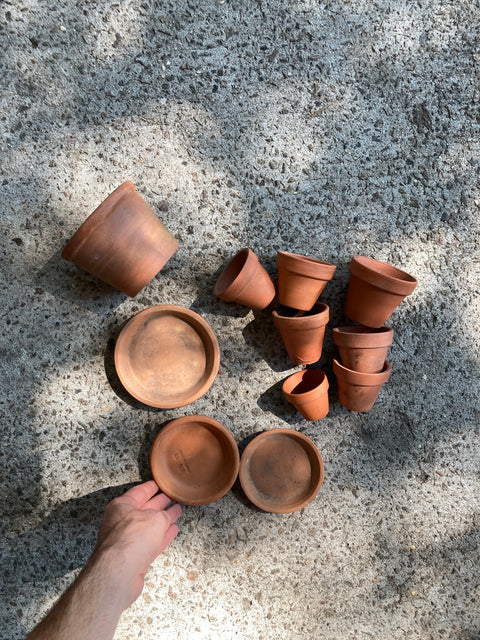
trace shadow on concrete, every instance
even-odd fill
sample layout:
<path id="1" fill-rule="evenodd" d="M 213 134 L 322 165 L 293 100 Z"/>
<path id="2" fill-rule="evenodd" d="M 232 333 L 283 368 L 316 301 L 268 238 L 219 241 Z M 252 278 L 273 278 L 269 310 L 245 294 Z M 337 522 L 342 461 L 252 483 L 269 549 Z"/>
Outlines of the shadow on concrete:
<path id="1" fill-rule="evenodd" d="M 242 332 L 246 344 L 257 354 L 268 363 L 269 367 L 274 371 L 279 372 L 285 371 L 295 366 L 290 362 L 280 334 L 278 330 L 274 325 L 271 312 L 276 307 L 274 302 L 267 309 L 260 311 L 254 311 L 254 319 L 249 324 L 245 326 Z"/>
<path id="2" fill-rule="evenodd" d="M 128 297 L 95 277 L 67 262 L 61 256 L 60 250 L 50 258 L 36 275 L 32 283 L 33 288 L 45 290 L 54 297 L 67 302 L 72 305 L 77 305 L 96 313 L 104 315 L 109 315 L 123 303 Z"/>
<path id="3" fill-rule="evenodd" d="M 257 404 L 264 412 L 269 412 L 291 425 L 297 422 L 299 415 L 296 410 L 285 398 L 282 389 L 284 379 L 277 382 L 258 397 Z"/>
<path id="4" fill-rule="evenodd" d="M 161 431 L 171 420 L 167 420 L 162 422 L 158 421 L 153 424 L 147 424 L 144 428 L 144 436 L 137 458 L 139 473 L 142 481 L 146 481 L 152 479 L 152 476 L 150 464 L 150 453 L 154 441 Z"/>
<path id="5" fill-rule="evenodd" d="M 109 501 L 121 495 L 133 485 L 127 484 L 102 489 L 89 494 L 68 500 L 55 507 L 41 522 L 18 537 L 8 536 L 4 542 L 9 548 L 9 563 L 3 568 L 3 582 L 9 586 L 9 591 L 5 590 L 1 593 L 6 599 L 11 594 L 25 593 L 34 600 L 43 597 L 53 582 L 84 565 L 95 547 L 99 525 L 105 508 Z M 11 615 L 9 621 L 11 632 L 25 636 L 28 631 L 18 622 L 14 623 Z M 0 611 L 8 610 L 5 602 L 0 602 Z"/>

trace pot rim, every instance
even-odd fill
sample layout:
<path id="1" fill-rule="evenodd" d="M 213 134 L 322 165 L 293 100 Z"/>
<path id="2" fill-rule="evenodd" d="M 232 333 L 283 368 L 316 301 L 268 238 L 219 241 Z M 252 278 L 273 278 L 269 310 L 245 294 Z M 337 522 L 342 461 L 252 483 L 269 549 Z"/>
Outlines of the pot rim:
<path id="1" fill-rule="evenodd" d="M 282 384 L 282 389 L 286 399 L 293 404 L 297 403 L 306 404 L 312 401 L 316 398 L 323 395 L 328 392 L 329 386 L 329 382 L 325 372 L 320 369 L 303 369 L 287 377 Z M 304 381 L 305 377 L 313 379 L 314 386 L 306 391 L 298 393 L 293 392 L 297 385 Z"/>
<path id="2" fill-rule="evenodd" d="M 364 349 L 388 347 L 393 343 L 393 329 L 387 326 L 383 326 L 378 328 L 373 328 L 362 325 L 356 326 L 345 326 L 337 327 L 332 330 L 332 334 L 334 342 L 337 346 L 349 348 L 360 348 Z"/>
<path id="3" fill-rule="evenodd" d="M 95 231 L 96 227 L 109 215 L 120 201 L 130 193 L 136 192 L 136 188 L 132 181 L 126 180 L 107 196 L 101 203 L 87 218 L 78 228 L 62 251 L 61 257 L 69 261 L 75 261 L 75 257 L 81 249 L 84 244 Z"/>
<path id="4" fill-rule="evenodd" d="M 399 295 L 405 296 L 411 294 L 416 287 L 418 283 L 417 279 L 408 273 L 388 263 L 366 256 L 354 256 L 350 263 L 349 270 L 351 274 L 364 281 L 380 289 Z"/>
<path id="5" fill-rule="evenodd" d="M 339 378 L 348 385 L 371 387 L 376 386 L 382 386 L 389 378 L 391 373 L 392 367 L 391 363 L 386 359 L 382 371 L 377 373 L 367 373 L 352 370 L 345 367 L 334 358 L 333 361 L 333 370 L 337 378 Z"/>
<path id="6" fill-rule="evenodd" d="M 240 463 L 240 456 L 237 443 L 231 431 L 224 425 L 215 419 L 208 416 L 197 414 L 194 414 L 178 418 L 168 422 L 160 431 L 153 442 L 150 452 L 149 461 L 153 477 L 158 486 L 162 489 L 162 477 L 157 466 L 156 468 L 154 462 L 154 457 L 166 436 L 179 427 L 187 423 L 196 423 L 210 426 L 225 437 L 225 441 L 230 445 L 230 449 L 233 455 L 234 463 L 227 483 L 215 493 L 205 498 L 198 500 L 184 499 L 180 492 L 173 495 L 167 494 L 171 499 L 182 504 L 189 505 L 199 505 L 208 504 L 217 500 L 224 496 L 231 488 L 237 479 Z"/>
<path id="7" fill-rule="evenodd" d="M 240 296 L 254 276 L 259 260 L 256 254 L 249 248 L 243 248 L 232 257 L 221 272 L 214 287 L 214 295 L 219 297 L 226 298 L 233 300 Z M 230 270 L 235 266 L 240 266 L 231 275 Z M 240 264 L 238 265 L 234 264 L 237 260 Z"/>
<path id="8" fill-rule="evenodd" d="M 307 436 L 297 430 L 285 428 L 276 428 L 261 433 L 252 439 L 243 452 L 240 460 L 239 479 L 242 489 L 247 497 L 254 505 L 263 510 L 272 513 L 288 513 L 296 511 L 308 505 L 317 495 L 324 481 L 324 462 L 320 451 L 315 443 Z M 303 500 L 280 504 L 274 506 L 265 502 L 258 498 L 251 489 L 256 486 L 253 482 L 249 482 L 250 475 L 247 472 L 247 465 L 256 448 L 262 441 L 280 435 L 289 437 L 296 441 L 301 443 L 307 454 L 310 461 L 314 460 L 317 466 L 318 477 L 317 481 L 313 484 L 308 494 Z"/>
<path id="9" fill-rule="evenodd" d="M 318 328 L 327 325 L 329 321 L 329 307 L 324 303 L 318 302 L 312 307 L 312 311 L 317 309 L 316 313 L 309 315 L 304 315 L 303 311 L 301 315 L 297 314 L 293 316 L 288 316 L 282 315 L 280 311 L 281 307 L 272 311 L 273 321 L 275 325 L 278 329 L 284 328 L 293 331 L 303 331 Z"/>
<path id="10" fill-rule="evenodd" d="M 320 280 L 328 281 L 332 279 L 337 267 L 333 264 L 322 260 L 284 251 L 277 251 L 277 265 L 278 269 L 284 268 L 288 271 L 304 276 Z"/>

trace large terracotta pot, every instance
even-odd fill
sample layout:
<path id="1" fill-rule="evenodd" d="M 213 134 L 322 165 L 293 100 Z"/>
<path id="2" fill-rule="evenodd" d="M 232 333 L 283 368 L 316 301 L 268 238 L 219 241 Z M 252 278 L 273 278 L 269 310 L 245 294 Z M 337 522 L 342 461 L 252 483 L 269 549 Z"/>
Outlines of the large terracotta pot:
<path id="1" fill-rule="evenodd" d="M 371 328 L 360 325 L 334 328 L 332 333 L 334 342 L 338 348 L 343 366 L 353 370 L 368 373 L 377 373 L 382 371 L 385 361 L 388 349 L 393 340 L 393 329 L 385 326 L 378 328 Z"/>
<path id="2" fill-rule="evenodd" d="M 381 327 L 407 295 L 411 294 L 417 285 L 417 280 L 407 273 L 391 265 L 372 258 L 361 256 L 353 256 L 350 265 L 350 280 L 345 309 L 346 316 L 355 321 L 370 327 Z"/>
<path id="3" fill-rule="evenodd" d="M 285 306 L 300 310 L 311 310 L 327 283 L 333 276 L 336 269 L 335 265 L 316 259 L 288 252 L 278 251 L 277 259 L 278 277 L 278 297 L 281 304 Z"/>
<path id="4" fill-rule="evenodd" d="M 79 228 L 63 250 L 62 257 L 77 264 L 81 268 L 121 291 L 132 297 L 148 284 L 178 249 L 179 244 L 137 192 L 133 183 L 127 180 L 110 194 Z"/>
<path id="5" fill-rule="evenodd" d="M 319 420 L 326 416 L 329 410 L 328 391 L 329 385 L 327 376 L 323 371 L 316 369 L 306 369 L 295 373 L 287 378 L 284 382 L 282 387 L 285 398 L 292 404 L 306 420 L 311 421 Z"/>
<path id="6" fill-rule="evenodd" d="M 346 408 L 353 411 L 364 412 L 370 410 L 373 406 L 383 385 L 389 378 L 391 371 L 391 364 L 386 360 L 383 368 L 380 373 L 365 373 L 354 371 L 343 366 L 335 359 L 333 361 L 333 370 L 336 376 L 337 380 L 339 399 L 340 403 Z"/>
<path id="7" fill-rule="evenodd" d="M 316 362 L 321 358 L 326 324 L 329 320 L 329 307 L 322 303 L 316 303 L 311 311 L 303 313 L 293 311 L 287 308 L 280 308 L 272 312 L 274 324 L 279 330 L 291 361 L 296 364 L 311 364 Z"/>
<path id="8" fill-rule="evenodd" d="M 214 289 L 214 294 L 227 301 L 236 302 L 254 309 L 264 309 L 270 304 L 275 296 L 275 285 L 267 272 L 260 263 L 255 253 L 250 248 L 244 248 L 232 258 L 220 274 Z"/>
<path id="9" fill-rule="evenodd" d="M 272 429 L 257 436 L 247 445 L 241 457 L 239 477 L 242 488 L 249 500 L 258 507 L 266 511 L 276 513 L 289 513 L 303 508 L 314 499 L 321 487 L 324 477 L 324 464 L 321 454 L 312 440 L 300 432 L 289 429 Z"/>

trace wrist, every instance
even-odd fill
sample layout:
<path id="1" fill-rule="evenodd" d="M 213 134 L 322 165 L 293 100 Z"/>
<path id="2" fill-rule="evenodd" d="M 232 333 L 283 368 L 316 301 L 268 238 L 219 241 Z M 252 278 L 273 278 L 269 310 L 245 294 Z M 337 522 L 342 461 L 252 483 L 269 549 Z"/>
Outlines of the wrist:
<path id="1" fill-rule="evenodd" d="M 128 606 L 128 596 L 125 586 L 129 584 L 129 580 L 125 570 L 125 565 L 120 553 L 113 547 L 96 549 L 86 564 L 82 572 L 87 580 L 93 580 L 97 585 L 101 583 L 101 590 L 110 603 L 113 610 L 117 609 L 119 616 Z"/>
<path id="2" fill-rule="evenodd" d="M 90 574 L 100 576 L 102 581 L 106 596 L 108 596 L 112 604 L 118 607 L 120 614 L 131 605 L 134 600 L 138 597 L 137 573 L 135 569 L 128 560 L 130 560 L 124 549 L 114 545 L 97 548 L 85 566 L 84 570 Z M 143 579 L 140 588 L 140 593 L 143 587 Z"/>

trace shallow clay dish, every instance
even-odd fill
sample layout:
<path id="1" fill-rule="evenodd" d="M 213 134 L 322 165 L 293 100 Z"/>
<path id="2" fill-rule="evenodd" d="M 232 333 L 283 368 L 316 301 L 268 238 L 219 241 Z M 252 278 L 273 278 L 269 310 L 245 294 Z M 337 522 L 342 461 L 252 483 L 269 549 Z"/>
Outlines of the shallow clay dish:
<path id="1" fill-rule="evenodd" d="M 263 510 L 276 513 L 288 513 L 301 509 L 312 501 L 322 485 L 324 476 L 324 466 L 322 457 L 316 446 L 307 436 L 290 429 L 273 429 L 259 435 L 250 442 L 242 454 L 239 477 L 243 490 L 250 501 Z"/>
<path id="2" fill-rule="evenodd" d="M 135 398 L 147 405 L 164 409 L 180 407 L 195 401 L 210 388 L 218 372 L 220 357 L 218 341 L 211 327 L 200 315 L 184 307 L 171 305 L 159 305 L 148 308 L 134 316 L 121 331 L 115 347 L 115 366 L 120 380 L 127 391 Z"/>
<path id="3" fill-rule="evenodd" d="M 239 466 L 239 454 L 237 444 L 231 433 L 224 425 L 209 417 L 198 415 L 190 415 L 172 421 L 163 428 L 155 440 L 151 450 L 150 463 L 154 479 L 162 491 L 173 500 L 186 505 L 200 505 L 214 502 L 227 493 L 237 478 Z"/>

